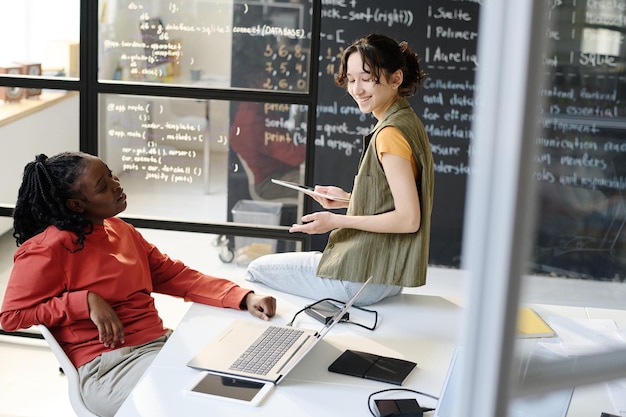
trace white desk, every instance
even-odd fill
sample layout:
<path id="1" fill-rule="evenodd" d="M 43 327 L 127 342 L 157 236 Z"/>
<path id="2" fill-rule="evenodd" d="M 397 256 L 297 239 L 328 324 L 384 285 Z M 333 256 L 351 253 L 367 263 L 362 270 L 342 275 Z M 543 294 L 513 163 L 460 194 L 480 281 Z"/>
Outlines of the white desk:
<path id="1" fill-rule="evenodd" d="M 185 394 L 184 390 L 197 375 L 198 371 L 188 368 L 185 363 L 235 318 L 245 317 L 248 313 L 193 304 L 155 361 L 118 412 L 117 417 L 226 416 L 297 416 L 301 417 L 338 416 L 369 416 L 367 397 L 377 391 L 397 386 L 327 372 L 327 366 L 344 350 L 350 348 L 414 361 L 418 364 L 403 387 L 439 396 L 448 366 L 457 342 L 463 319 L 461 308 L 446 299 L 432 295 L 404 294 L 373 306 L 379 313 L 379 328 L 373 332 L 348 324 L 337 325 L 273 391 L 259 407 L 251 407 L 218 400 L 199 398 Z M 615 413 L 605 386 L 601 384 L 588 387 L 577 387 L 567 417 L 599 417 L 602 411 Z M 541 305 L 536 307 L 540 313 L 582 318 L 615 318 L 619 327 L 626 327 L 624 311 Z M 294 313 L 310 301 L 294 296 L 273 294 L 278 296 L 278 312 L 273 321 L 281 325 L 289 322 Z M 296 325 L 307 327 L 320 327 L 317 323 L 303 313 L 297 317 Z M 369 324 L 370 314 L 351 309 L 351 318 Z M 414 393 L 379 394 L 376 398 L 415 398 Z M 422 406 L 434 407 L 435 401 L 426 397 L 416 396 Z"/>
<path id="2" fill-rule="evenodd" d="M 193 304 L 161 352 L 120 410 L 116 416 L 170 417 L 175 416 L 246 416 L 250 415 L 315 417 L 335 415 L 348 416 L 369 416 L 367 398 L 373 392 L 397 386 L 328 372 L 327 366 L 347 348 L 407 359 L 417 363 L 417 367 L 408 378 L 404 387 L 438 396 L 456 343 L 461 316 L 458 306 L 438 296 L 401 295 L 371 307 L 379 312 L 379 327 L 374 332 L 347 324 L 338 324 L 270 394 L 258 408 L 218 400 L 199 398 L 184 393 L 184 388 L 190 384 L 199 372 L 185 365 L 199 350 L 222 330 L 232 319 L 243 317 L 248 313 Z M 311 300 L 281 295 L 278 301 L 278 315 L 272 321 L 281 324 L 289 322 L 294 313 Z M 302 313 L 297 317 L 296 326 L 319 327 L 319 323 Z M 351 309 L 351 318 L 369 324 L 372 315 Z M 378 396 L 375 398 L 413 398 L 413 393 L 397 393 Z M 422 406 L 435 406 L 435 400 L 419 396 L 418 400 Z"/>

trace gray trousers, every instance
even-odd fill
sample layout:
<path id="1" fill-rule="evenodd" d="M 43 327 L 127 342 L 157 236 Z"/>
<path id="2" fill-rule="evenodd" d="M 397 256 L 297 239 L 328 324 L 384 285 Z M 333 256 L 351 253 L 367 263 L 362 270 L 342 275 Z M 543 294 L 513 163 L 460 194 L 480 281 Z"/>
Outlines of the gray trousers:
<path id="1" fill-rule="evenodd" d="M 86 364 L 78 368 L 80 388 L 84 403 L 93 413 L 103 417 L 111 417 L 115 414 L 159 352 L 172 332 L 168 331 L 166 335 L 143 345 L 128 347 L 123 347 L 102 354 Z"/>

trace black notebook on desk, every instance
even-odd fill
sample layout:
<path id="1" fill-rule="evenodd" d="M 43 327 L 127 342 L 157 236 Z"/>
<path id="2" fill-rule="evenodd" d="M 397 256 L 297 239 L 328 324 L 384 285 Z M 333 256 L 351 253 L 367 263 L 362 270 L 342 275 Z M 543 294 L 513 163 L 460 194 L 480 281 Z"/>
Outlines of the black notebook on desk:
<path id="1" fill-rule="evenodd" d="M 382 356 L 374 354 L 352 350 L 346 350 L 329 366 L 328 370 L 332 372 L 399 385 L 403 383 L 406 378 L 416 366 L 416 363 L 400 359 Z"/>

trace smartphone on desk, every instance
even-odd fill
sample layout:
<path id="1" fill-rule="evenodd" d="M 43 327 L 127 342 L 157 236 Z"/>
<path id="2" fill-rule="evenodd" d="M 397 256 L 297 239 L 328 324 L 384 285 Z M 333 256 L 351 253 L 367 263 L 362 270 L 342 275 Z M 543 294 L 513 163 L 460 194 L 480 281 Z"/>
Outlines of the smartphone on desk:
<path id="1" fill-rule="evenodd" d="M 212 398 L 224 400 L 252 406 L 258 406 L 274 387 L 273 383 L 254 380 L 241 377 L 203 371 L 198 376 L 187 389 L 186 392 L 192 395 L 208 398 Z"/>

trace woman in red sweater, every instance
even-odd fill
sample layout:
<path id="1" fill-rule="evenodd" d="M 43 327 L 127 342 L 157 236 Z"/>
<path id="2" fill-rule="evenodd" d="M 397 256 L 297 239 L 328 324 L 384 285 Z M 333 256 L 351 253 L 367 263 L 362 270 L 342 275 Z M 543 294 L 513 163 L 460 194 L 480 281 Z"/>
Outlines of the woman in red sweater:
<path id="1" fill-rule="evenodd" d="M 171 259 L 145 240 L 133 226 L 115 217 L 127 208 L 126 196 L 118 179 L 103 161 L 89 154 L 76 152 L 59 154 L 50 158 L 42 154 L 26 166 L 14 213 L 14 236 L 18 246 L 0 314 L 0 326 L 9 331 L 41 324 L 48 326 L 79 372 L 81 389 L 86 404 L 95 414 L 112 417 L 160 349 L 171 332 L 165 328 L 155 306 L 152 291 L 210 305 L 247 310 L 255 317 L 267 320 L 275 314 L 276 303 L 274 297 L 258 295 L 228 280 L 210 276 L 189 268 L 180 261 Z"/>

